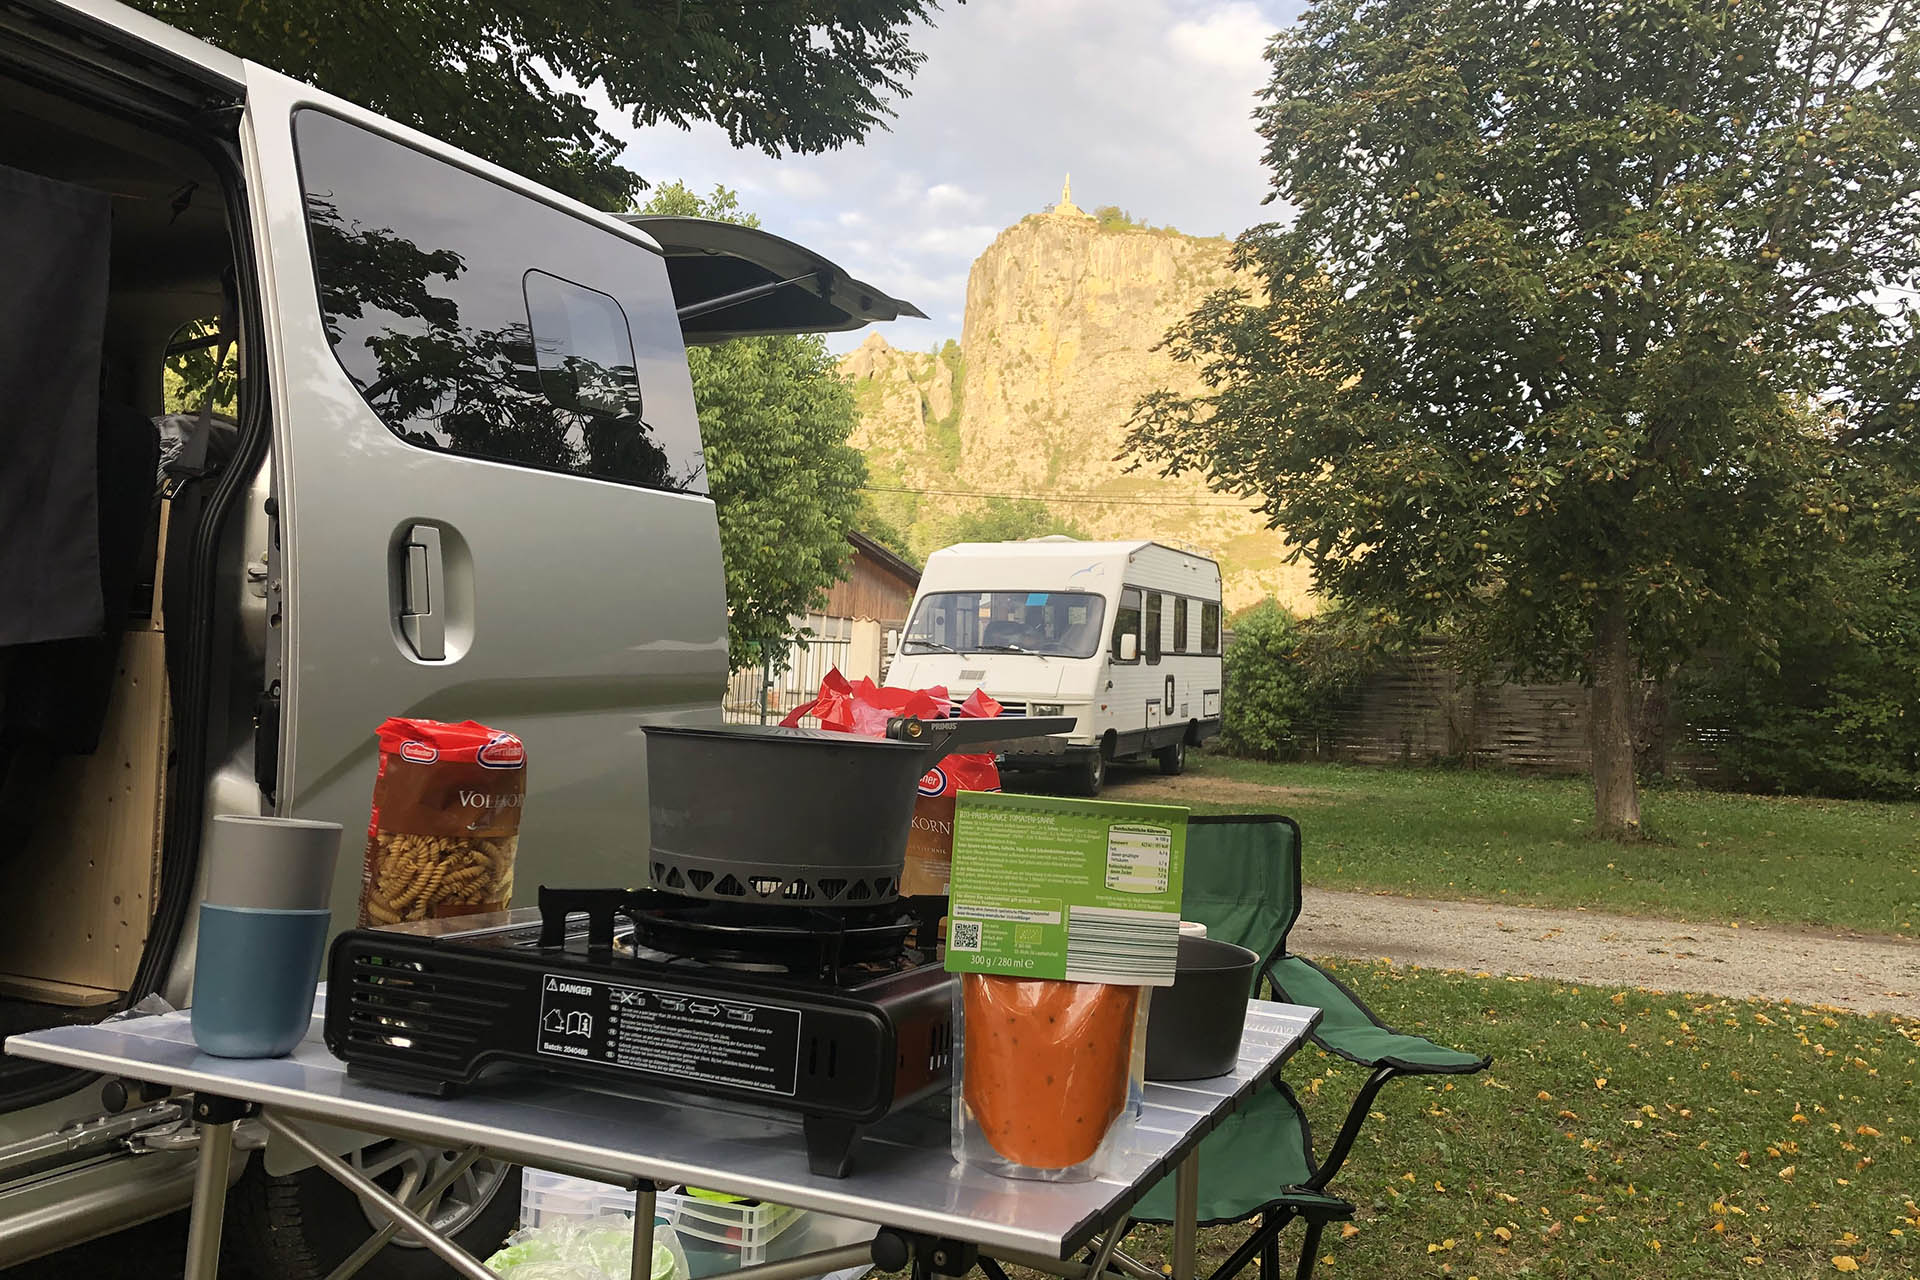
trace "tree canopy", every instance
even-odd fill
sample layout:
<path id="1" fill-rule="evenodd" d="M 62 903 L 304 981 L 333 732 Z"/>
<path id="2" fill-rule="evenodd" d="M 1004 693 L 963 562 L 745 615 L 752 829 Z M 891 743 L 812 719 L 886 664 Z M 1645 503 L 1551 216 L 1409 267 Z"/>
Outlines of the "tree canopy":
<path id="1" fill-rule="evenodd" d="M 791 619 L 818 607 L 844 570 L 850 553 L 847 534 L 856 524 L 866 472 L 861 454 L 846 443 L 857 421 L 853 396 L 824 340 L 816 335 L 741 338 L 687 350 L 706 457 L 710 492 L 718 511 L 729 611 L 729 654 L 735 669 L 771 658 L 784 664 L 794 632 Z M 758 226 L 731 190 L 719 186 L 705 199 L 678 182 L 659 187 L 645 212 L 714 218 Z"/>
<path id="2" fill-rule="evenodd" d="M 963 542 L 991 542 L 1014 541 L 1056 534 L 1085 539 L 1086 532 L 1071 520 L 1054 514 L 1039 499 L 988 497 L 979 507 L 957 514 L 946 521 L 942 529 L 943 546 Z"/>
<path id="3" fill-rule="evenodd" d="M 1602 829 L 1636 829 L 1627 686 L 1719 637 L 1770 632 L 1766 601 L 1792 565 L 1849 535 L 1847 450 L 1910 448 L 1920 370 L 1913 289 L 1920 288 L 1920 60 L 1901 0 L 1580 0 L 1520 7 L 1491 0 L 1318 0 L 1270 48 L 1273 77 L 1256 114 L 1276 195 L 1292 206 L 1292 219 L 1244 233 L 1233 257 L 1252 285 L 1212 295 L 1169 340 L 1174 355 L 1203 369 L 1201 395 L 1152 394 L 1136 407 L 1131 445 L 1170 471 L 1203 470 L 1217 487 L 1255 497 L 1309 558 L 1320 591 L 1386 613 L 1409 631 L 1447 623 L 1480 634 L 1513 669 L 1578 674 L 1592 683 L 1596 794 Z"/>
<path id="4" fill-rule="evenodd" d="M 383 113 L 599 207 L 622 209 L 644 186 L 640 176 L 618 163 L 624 143 L 599 120 L 591 97 L 600 96 L 638 125 L 716 123 L 736 148 L 817 153 L 860 139 L 891 114 L 887 98 L 902 96 L 924 56 L 909 48 L 910 29 L 931 19 L 935 0 L 632 0 L 612 5 L 530 0 L 501 4 L 485 0 L 341 0 L 320 7 L 295 0 L 133 0 L 138 7 L 221 47 Z"/>

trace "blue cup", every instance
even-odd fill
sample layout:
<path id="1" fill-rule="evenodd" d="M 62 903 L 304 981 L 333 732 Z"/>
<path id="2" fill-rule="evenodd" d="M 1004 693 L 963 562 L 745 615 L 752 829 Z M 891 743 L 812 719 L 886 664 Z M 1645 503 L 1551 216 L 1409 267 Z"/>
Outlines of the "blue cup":
<path id="1" fill-rule="evenodd" d="M 330 922 L 330 911 L 232 907 L 202 903 L 200 911 L 191 1023 L 194 1039 L 203 1053 L 228 1058 L 279 1057 L 291 1051 L 304 1037 L 309 1025 Z"/>

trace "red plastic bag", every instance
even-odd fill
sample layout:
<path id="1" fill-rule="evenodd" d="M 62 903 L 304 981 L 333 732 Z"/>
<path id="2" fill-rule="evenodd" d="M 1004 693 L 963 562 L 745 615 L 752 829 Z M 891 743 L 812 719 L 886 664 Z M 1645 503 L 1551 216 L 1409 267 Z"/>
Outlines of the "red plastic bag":
<path id="1" fill-rule="evenodd" d="M 999 772 L 992 754 L 952 754 L 937 762 L 920 780 L 902 875 L 901 892 L 906 895 L 946 895 L 950 870 L 955 797 L 959 791 L 999 791 Z M 815 715 L 824 729 L 883 737 L 890 718 L 909 714 L 924 719 L 943 719 L 949 716 L 950 702 L 945 686 L 916 690 L 877 686 L 869 677 L 851 683 L 835 668 L 823 679 L 819 695 L 781 720 L 783 727 L 797 727 L 805 715 Z M 983 691 L 977 690 L 962 703 L 959 716 L 974 718 L 999 716 L 1003 707 Z"/>
<path id="2" fill-rule="evenodd" d="M 890 718 L 912 715 L 924 720 L 948 719 L 950 702 L 945 686 L 916 690 L 877 685 L 865 676 L 856 683 L 848 681 L 836 667 L 824 677 L 817 698 L 792 711 L 780 722 L 783 727 L 796 727 L 806 715 L 815 715 L 824 729 L 876 737 L 884 736 Z M 1000 790 L 1000 777 L 992 754 L 950 755 L 938 762 L 919 782 L 920 797 L 950 797 L 962 790 L 989 791 Z M 996 717 L 1002 712 L 1001 704 L 977 688 L 960 707 L 959 716 L 971 718 Z"/>
<path id="3" fill-rule="evenodd" d="M 856 684 L 849 682 L 835 667 L 824 677 L 817 698 L 789 713 L 781 722 L 782 727 L 795 727 L 808 714 L 817 716 L 823 729 L 877 737 L 884 736 L 889 718 L 910 715 L 926 720 L 946 718 L 949 714 L 947 690 L 940 685 L 923 691 L 878 686 L 865 676 Z"/>

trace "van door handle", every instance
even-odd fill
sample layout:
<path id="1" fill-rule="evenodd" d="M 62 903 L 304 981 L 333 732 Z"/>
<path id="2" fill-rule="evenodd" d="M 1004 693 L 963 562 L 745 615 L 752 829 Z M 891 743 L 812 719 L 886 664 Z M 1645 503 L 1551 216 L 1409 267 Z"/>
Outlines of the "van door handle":
<path id="1" fill-rule="evenodd" d="M 399 620 L 402 633 L 417 656 L 424 661 L 445 661 L 446 637 L 444 563 L 440 528 L 423 523 L 415 523 L 401 547 L 399 606 Z"/>

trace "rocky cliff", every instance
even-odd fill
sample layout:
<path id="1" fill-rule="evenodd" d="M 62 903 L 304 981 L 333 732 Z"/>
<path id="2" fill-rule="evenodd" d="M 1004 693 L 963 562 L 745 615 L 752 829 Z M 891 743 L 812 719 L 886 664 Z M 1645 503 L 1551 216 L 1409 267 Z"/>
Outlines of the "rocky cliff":
<path id="1" fill-rule="evenodd" d="M 1207 292 L 1228 282 L 1227 242 L 1091 218 L 1064 202 L 1052 212 L 1030 216 L 1002 233 L 970 269 L 961 342 L 931 353 L 899 351 L 876 333 L 842 361 L 843 372 L 853 381 L 863 417 L 854 442 L 866 452 L 873 484 L 917 491 L 874 495 L 882 516 L 904 529 L 922 554 L 942 543 L 942 524 L 977 501 L 938 491 L 1031 495 L 1096 537 L 1154 537 L 1201 547 L 1221 559 L 1229 609 L 1272 595 L 1297 609 L 1309 608 L 1306 569 L 1282 564 L 1284 542 L 1247 509 L 1192 478 L 1166 480 L 1148 471 L 1128 474 L 1122 454 L 1126 422 L 1137 397 L 1157 388 L 1194 390 L 1195 374 L 1153 348 Z"/>

